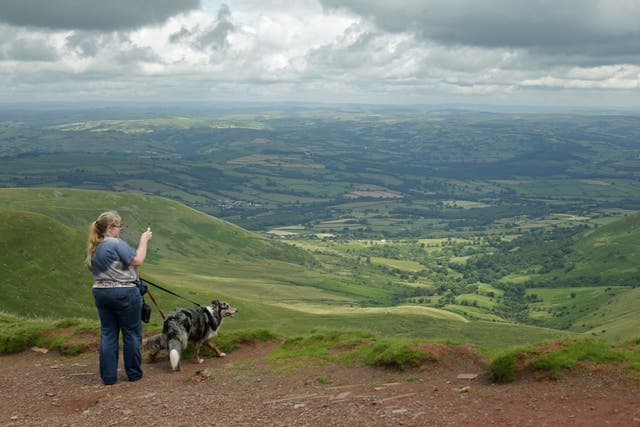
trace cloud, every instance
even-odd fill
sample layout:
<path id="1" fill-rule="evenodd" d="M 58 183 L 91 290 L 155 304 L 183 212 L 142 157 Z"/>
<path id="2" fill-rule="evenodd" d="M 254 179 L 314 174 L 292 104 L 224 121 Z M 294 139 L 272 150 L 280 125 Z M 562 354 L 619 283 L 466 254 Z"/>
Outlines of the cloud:
<path id="1" fill-rule="evenodd" d="M 39 61 L 52 62 L 60 58 L 56 48 L 47 37 L 22 32 L 8 31 L 10 29 L 0 28 L 0 60 L 9 61 L 25 62 L 29 63 Z"/>
<path id="2" fill-rule="evenodd" d="M 225 4 L 217 0 L 187 1 L 121 1 L 65 0 L 39 3 L 38 15 L 26 13 L 36 0 L 0 0 L 0 29 L 0 99 L 113 98 L 201 100 L 215 99 L 409 103 L 432 102 L 540 102 L 602 102 L 619 99 L 637 106 L 640 75 L 637 11 L 640 0 L 581 1 L 459 0 L 237 0 Z M 49 3 L 55 3 L 60 13 L 48 16 Z"/>
<path id="3" fill-rule="evenodd" d="M 385 0 L 320 0 L 325 8 L 347 10 L 372 21 L 381 30 L 392 32 L 412 32 L 424 39 L 448 46 L 463 45 L 493 48 L 530 49 L 554 55 L 564 54 L 597 56 L 599 63 L 638 62 L 640 46 L 640 0 L 564 0 L 560 1 L 540 0 L 408 0 L 389 2 Z"/>
<path id="4" fill-rule="evenodd" d="M 171 17 L 200 7 L 200 0 L 43 0 L 1 0 L 0 5 L 0 21 L 15 26 L 35 27 L 56 30 L 90 30 L 107 31 L 135 29 L 146 25 L 159 24 Z"/>

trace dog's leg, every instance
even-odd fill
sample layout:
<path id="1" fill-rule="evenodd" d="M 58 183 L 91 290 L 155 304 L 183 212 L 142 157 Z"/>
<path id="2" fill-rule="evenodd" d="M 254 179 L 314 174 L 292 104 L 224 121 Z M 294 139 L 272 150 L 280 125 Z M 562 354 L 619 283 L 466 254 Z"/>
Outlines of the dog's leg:
<path id="1" fill-rule="evenodd" d="M 210 340 L 205 341 L 205 343 L 209 348 L 215 351 L 219 358 L 220 357 L 225 357 L 226 355 L 227 354 L 223 352 Z"/>
<path id="2" fill-rule="evenodd" d="M 202 343 L 198 341 L 198 342 L 195 343 L 194 353 L 194 357 L 198 364 L 199 363 L 200 364 L 204 362 L 204 358 L 200 358 L 199 353 L 201 346 Z"/>

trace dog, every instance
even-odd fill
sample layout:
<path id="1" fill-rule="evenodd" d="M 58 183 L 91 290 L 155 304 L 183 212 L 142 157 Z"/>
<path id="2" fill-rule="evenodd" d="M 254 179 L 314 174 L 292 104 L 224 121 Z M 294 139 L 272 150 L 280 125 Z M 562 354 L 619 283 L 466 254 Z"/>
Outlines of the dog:
<path id="1" fill-rule="evenodd" d="M 224 301 L 213 300 L 211 305 L 203 305 L 192 308 L 179 308 L 169 313 L 164 321 L 162 333 L 148 338 L 143 341 L 143 347 L 149 351 L 150 359 L 153 361 L 160 350 L 164 349 L 168 350 L 171 367 L 174 372 L 180 370 L 180 365 L 182 352 L 187 348 L 188 342 L 193 342 L 195 346 L 194 353 L 195 360 L 199 363 L 205 362 L 199 355 L 200 348 L 204 344 L 215 352 L 220 357 L 227 356 L 211 341 L 216 336 L 224 318 L 233 316 L 239 311 Z"/>

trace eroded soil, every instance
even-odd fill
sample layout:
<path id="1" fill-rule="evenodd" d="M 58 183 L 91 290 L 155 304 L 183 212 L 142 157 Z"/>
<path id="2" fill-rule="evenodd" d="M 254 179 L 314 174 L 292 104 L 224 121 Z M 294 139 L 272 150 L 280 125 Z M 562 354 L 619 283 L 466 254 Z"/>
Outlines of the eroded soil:
<path id="1" fill-rule="evenodd" d="M 184 361 L 180 372 L 171 372 L 167 359 L 144 364 L 144 379 L 130 384 L 121 372 L 121 380 L 113 386 L 103 386 L 98 375 L 98 356 L 94 349 L 80 356 L 66 357 L 54 352 L 43 353 L 37 350 L 0 357 L 0 425 L 13 426 L 161 425 L 174 426 L 212 425 L 241 426 L 437 426 L 460 425 L 523 426 L 570 425 L 583 426 L 640 426 L 640 381 L 624 370 L 609 366 L 583 365 L 555 381 L 524 375 L 511 384 L 493 384 L 488 377 L 486 362 L 474 354 L 443 348 L 437 361 L 414 371 L 403 372 L 367 367 L 353 367 L 340 365 L 318 366 L 303 362 L 285 366 L 263 359 L 278 343 L 246 345 L 222 358 L 208 358 L 202 365 L 188 359 Z"/>

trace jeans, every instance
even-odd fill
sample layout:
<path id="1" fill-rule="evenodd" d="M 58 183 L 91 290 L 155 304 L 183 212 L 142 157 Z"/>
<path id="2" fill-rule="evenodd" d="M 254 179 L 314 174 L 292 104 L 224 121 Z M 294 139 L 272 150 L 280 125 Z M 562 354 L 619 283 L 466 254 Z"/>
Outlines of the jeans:
<path id="1" fill-rule="evenodd" d="M 100 375 L 105 385 L 109 385 L 117 382 L 117 374 L 119 351 L 119 335 L 122 330 L 123 342 L 123 356 L 125 372 L 130 382 L 140 379 L 143 374 L 141 366 L 142 362 L 141 350 L 142 332 L 141 314 L 142 300 L 139 289 L 135 287 L 93 288 L 93 293 L 101 324 L 100 349 L 99 353 L 100 367 Z"/>

